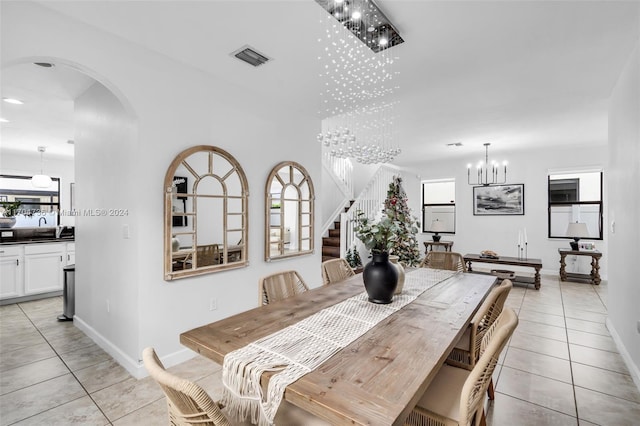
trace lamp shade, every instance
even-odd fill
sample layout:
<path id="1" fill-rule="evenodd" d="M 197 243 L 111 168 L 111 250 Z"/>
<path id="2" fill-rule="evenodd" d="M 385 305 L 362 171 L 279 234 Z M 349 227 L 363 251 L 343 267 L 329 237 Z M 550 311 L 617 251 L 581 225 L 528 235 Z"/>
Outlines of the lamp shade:
<path id="1" fill-rule="evenodd" d="M 440 232 L 444 232 L 446 231 L 446 227 L 444 221 L 435 220 L 431 222 L 430 230 L 428 231 L 436 233 Z"/>
<path id="2" fill-rule="evenodd" d="M 585 223 L 574 222 L 576 223 L 569 223 L 566 232 L 566 236 L 572 238 L 581 238 L 589 236 L 589 232 L 587 227 Z"/>
<path id="3" fill-rule="evenodd" d="M 33 186 L 37 188 L 48 188 L 51 186 L 52 182 L 51 178 L 49 176 L 41 174 L 37 174 L 39 175 L 34 175 L 31 180 Z"/>

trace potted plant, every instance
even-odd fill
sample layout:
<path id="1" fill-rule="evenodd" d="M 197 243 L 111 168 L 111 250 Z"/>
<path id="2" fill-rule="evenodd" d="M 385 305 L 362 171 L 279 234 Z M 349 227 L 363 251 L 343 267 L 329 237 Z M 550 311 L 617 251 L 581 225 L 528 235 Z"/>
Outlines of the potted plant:
<path id="1" fill-rule="evenodd" d="M 382 215 L 381 219 L 377 221 L 372 220 L 360 211 L 356 214 L 354 230 L 357 237 L 371 253 L 372 260 L 364 266 L 363 281 L 371 302 L 385 304 L 390 303 L 397 285 L 398 273 L 396 267 L 389 262 L 389 252 L 393 247 L 400 227 L 399 223 L 386 215 Z"/>
<path id="2" fill-rule="evenodd" d="M 16 221 L 15 217 L 18 212 L 20 207 L 22 203 L 19 201 L 7 202 L 9 201 L 2 201 L 0 204 L 3 209 L 2 213 L 2 217 L 0 217 L 0 228 L 11 228 L 15 225 Z"/>

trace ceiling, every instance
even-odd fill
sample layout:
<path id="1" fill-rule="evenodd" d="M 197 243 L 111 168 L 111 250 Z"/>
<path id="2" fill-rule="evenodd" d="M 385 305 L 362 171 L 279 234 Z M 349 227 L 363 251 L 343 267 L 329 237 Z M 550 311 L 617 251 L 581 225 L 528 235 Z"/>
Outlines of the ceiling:
<path id="1" fill-rule="evenodd" d="M 640 36 L 640 2 L 457 1 L 379 0 L 378 4 L 399 31 L 405 42 L 392 48 L 397 60 L 400 143 L 403 152 L 394 163 L 405 166 L 449 156 L 483 156 L 485 142 L 492 142 L 491 153 L 564 145 L 589 145 L 606 144 L 608 99 L 619 75 Z M 204 72 L 257 93 L 282 105 L 318 118 L 320 85 L 319 40 L 324 34 L 323 18 L 326 12 L 312 0 L 272 1 L 268 0 L 132 1 L 48 1 L 38 2 L 47 7 Z M 35 151 L 38 145 L 50 146 L 49 150 L 70 153 L 66 141 L 73 138 L 72 100 L 92 83 L 90 79 L 64 66 L 46 69 L 29 64 L 2 69 L 2 96 L 20 96 L 29 102 L 21 107 L 3 104 L 0 114 L 12 122 L 2 124 L 3 148 Z M 247 43 L 274 60 L 256 69 L 234 58 L 229 54 Z M 462 147 L 446 146 L 461 141 Z"/>

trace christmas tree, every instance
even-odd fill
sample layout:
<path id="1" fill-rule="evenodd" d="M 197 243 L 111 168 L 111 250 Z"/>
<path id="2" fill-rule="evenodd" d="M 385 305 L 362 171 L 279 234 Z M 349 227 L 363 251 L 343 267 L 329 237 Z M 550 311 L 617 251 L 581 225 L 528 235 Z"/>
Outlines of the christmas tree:
<path id="1" fill-rule="evenodd" d="M 399 256 L 399 261 L 408 266 L 416 266 L 420 261 L 420 253 L 417 238 L 418 229 L 417 222 L 417 218 L 411 215 L 411 211 L 407 203 L 407 197 L 402 185 L 402 179 L 398 176 L 394 176 L 393 180 L 389 185 L 387 193 L 387 197 L 384 203 L 384 213 L 391 219 L 397 222 L 399 229 L 396 235 L 394 246 L 390 253 Z"/>

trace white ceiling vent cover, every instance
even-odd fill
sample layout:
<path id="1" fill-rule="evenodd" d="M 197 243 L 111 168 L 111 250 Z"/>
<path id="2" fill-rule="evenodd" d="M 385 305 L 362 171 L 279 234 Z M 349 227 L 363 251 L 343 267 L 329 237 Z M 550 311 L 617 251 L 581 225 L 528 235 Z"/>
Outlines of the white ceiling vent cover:
<path id="1" fill-rule="evenodd" d="M 231 53 L 231 55 L 255 67 L 259 66 L 272 59 L 259 52 L 254 48 L 250 46 L 246 45 Z"/>

